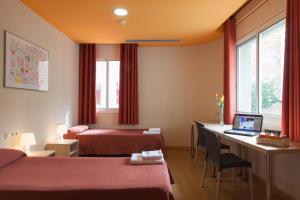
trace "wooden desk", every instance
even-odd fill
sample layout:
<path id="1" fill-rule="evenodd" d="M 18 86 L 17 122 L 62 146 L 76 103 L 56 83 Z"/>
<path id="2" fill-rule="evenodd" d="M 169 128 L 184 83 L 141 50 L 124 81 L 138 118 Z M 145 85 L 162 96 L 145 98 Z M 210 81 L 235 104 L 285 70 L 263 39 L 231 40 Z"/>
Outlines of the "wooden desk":
<path id="1" fill-rule="evenodd" d="M 232 125 L 226 125 L 220 126 L 219 124 L 207 123 L 206 123 L 200 122 L 204 124 L 205 128 L 213 132 L 220 137 L 221 137 L 236 143 L 248 148 L 253 149 L 257 151 L 266 155 L 266 163 L 267 175 L 266 180 L 267 200 L 271 200 L 272 189 L 274 182 L 274 155 L 276 154 L 289 153 L 296 153 L 296 152 L 300 153 L 300 143 L 298 142 L 290 142 L 290 147 L 286 148 L 280 148 L 256 144 L 256 137 L 258 136 L 253 137 L 234 135 L 228 134 L 224 134 L 224 131 L 232 128 Z"/>

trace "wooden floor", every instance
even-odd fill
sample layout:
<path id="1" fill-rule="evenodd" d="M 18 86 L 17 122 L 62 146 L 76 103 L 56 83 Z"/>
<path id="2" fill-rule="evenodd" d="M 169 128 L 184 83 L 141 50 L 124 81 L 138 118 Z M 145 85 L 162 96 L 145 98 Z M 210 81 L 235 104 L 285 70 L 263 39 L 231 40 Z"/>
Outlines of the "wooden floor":
<path id="1" fill-rule="evenodd" d="M 201 186 L 201 180 L 203 169 L 203 154 L 199 153 L 197 161 L 192 161 L 189 149 L 179 148 L 169 148 L 167 156 L 167 163 L 170 170 L 175 181 L 175 183 L 173 186 L 173 193 L 176 200 L 215 200 L 215 179 L 211 177 L 211 174 L 209 170 L 207 172 L 206 180 L 204 189 Z M 232 184 L 232 180 L 231 176 L 230 171 L 225 171 L 222 175 L 220 187 L 220 200 L 250 200 L 250 194 L 248 182 L 239 177 L 236 178 L 236 183 L 234 187 Z M 254 180 L 254 200 L 265 200 L 265 186 L 261 182 Z M 282 200 L 285 199 L 276 194 L 272 195 L 274 200 Z"/>

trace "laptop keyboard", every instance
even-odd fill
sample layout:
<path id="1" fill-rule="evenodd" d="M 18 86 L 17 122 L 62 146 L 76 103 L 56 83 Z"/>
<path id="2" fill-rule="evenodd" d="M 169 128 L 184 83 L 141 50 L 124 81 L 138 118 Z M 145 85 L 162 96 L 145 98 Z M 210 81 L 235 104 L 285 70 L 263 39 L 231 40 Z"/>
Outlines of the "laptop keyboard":
<path id="1" fill-rule="evenodd" d="M 254 136 L 258 134 L 259 134 L 259 133 L 248 131 L 234 130 L 228 130 L 230 131 L 225 131 L 225 133 L 234 134 L 241 135 L 250 136 Z"/>
<path id="2" fill-rule="evenodd" d="M 252 132 L 246 131 L 235 130 L 232 132 L 236 133 L 243 134 L 252 134 Z"/>

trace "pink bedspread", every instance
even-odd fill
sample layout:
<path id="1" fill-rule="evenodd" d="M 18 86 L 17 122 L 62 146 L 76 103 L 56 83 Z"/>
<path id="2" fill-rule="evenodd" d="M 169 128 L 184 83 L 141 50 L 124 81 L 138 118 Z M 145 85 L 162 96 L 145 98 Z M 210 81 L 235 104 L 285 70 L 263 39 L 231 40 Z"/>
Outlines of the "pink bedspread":
<path id="1" fill-rule="evenodd" d="M 129 155 L 133 153 L 138 153 L 142 151 L 149 150 L 156 150 L 160 149 L 165 150 L 165 146 L 162 134 L 145 135 L 141 129 L 89 129 L 89 130 L 82 132 L 78 134 L 73 134 L 69 133 L 63 136 L 67 139 L 79 139 L 80 155 L 115 155 L 124 154 Z"/>
<path id="2" fill-rule="evenodd" d="M 65 158 L 43 157 L 23 157 L 5 167 L 0 168 L 0 200 L 18 200 L 22 199 L 39 200 L 80 200 L 84 199 L 123 200 L 173 200 L 169 176 L 166 165 L 152 165 L 134 166 L 129 164 L 129 158 Z"/>

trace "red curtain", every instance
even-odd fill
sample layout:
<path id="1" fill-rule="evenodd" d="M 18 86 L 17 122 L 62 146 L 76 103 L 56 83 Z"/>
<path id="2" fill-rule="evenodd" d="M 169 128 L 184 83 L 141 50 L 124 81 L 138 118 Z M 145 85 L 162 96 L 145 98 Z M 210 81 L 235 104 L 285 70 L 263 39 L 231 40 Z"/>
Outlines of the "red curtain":
<path id="1" fill-rule="evenodd" d="M 233 123 L 234 115 L 236 111 L 236 33 L 235 20 L 231 18 L 229 18 L 224 24 L 224 95 L 225 99 L 224 104 L 224 122 L 227 124 L 231 124 Z"/>
<path id="2" fill-rule="evenodd" d="M 96 44 L 80 44 L 79 49 L 80 47 L 79 70 L 79 107 L 78 124 L 96 124 L 96 93 L 95 89 L 96 85 Z"/>
<path id="3" fill-rule="evenodd" d="M 119 109 L 119 124 L 123 124 L 132 125 L 138 124 L 138 66 L 138 44 L 121 44 L 120 61 L 120 74 Z"/>
<path id="4" fill-rule="evenodd" d="M 300 0 L 287 0 L 286 25 L 285 53 L 284 72 L 283 85 L 282 108 L 282 132 L 288 135 L 290 139 L 296 141 L 300 141 L 300 61 L 299 63 L 300 55 Z"/>

